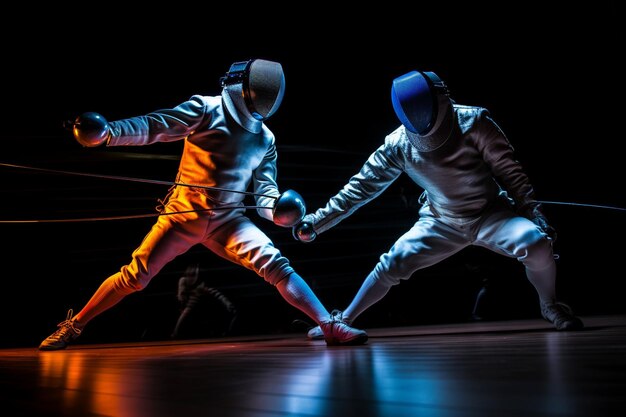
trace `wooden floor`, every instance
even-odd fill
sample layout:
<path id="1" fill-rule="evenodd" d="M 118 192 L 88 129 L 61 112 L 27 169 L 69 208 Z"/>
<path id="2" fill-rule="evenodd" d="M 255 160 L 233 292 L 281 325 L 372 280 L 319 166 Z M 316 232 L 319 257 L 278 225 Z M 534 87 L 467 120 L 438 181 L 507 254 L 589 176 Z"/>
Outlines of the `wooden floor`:
<path id="1" fill-rule="evenodd" d="M 557 332 L 546 322 L 539 320 L 518 320 L 392 328 L 369 329 L 370 339 L 367 345 L 355 347 L 327 347 L 323 341 L 309 341 L 301 334 L 135 344 L 75 345 L 64 351 L 40 352 L 35 348 L 0 349 L 0 411 L 3 416 L 56 416 L 79 417 L 98 416 L 175 417 L 208 416 L 362 416 L 500 416 L 504 417 L 553 416 L 626 416 L 626 315 L 583 317 L 587 328 L 578 332 Z"/>

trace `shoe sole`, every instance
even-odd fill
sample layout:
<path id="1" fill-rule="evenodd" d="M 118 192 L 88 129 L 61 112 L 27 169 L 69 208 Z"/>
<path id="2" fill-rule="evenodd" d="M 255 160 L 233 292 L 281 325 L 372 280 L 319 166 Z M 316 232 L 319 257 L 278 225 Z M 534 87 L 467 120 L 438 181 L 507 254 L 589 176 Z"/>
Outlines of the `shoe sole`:
<path id="1" fill-rule="evenodd" d="M 563 325 L 559 328 L 556 329 L 559 331 L 571 331 L 580 330 L 584 328 L 584 326 L 582 322 L 572 322 Z"/>
<path id="2" fill-rule="evenodd" d="M 67 345 L 63 346 L 40 346 L 38 349 L 38 350 L 43 351 L 51 351 L 62 350 L 67 348 Z"/>
<path id="3" fill-rule="evenodd" d="M 336 339 L 325 339 L 327 345 L 330 346 L 350 346 L 361 345 L 366 343 L 368 339 L 368 335 L 361 335 L 349 340 L 341 342 Z"/>
<path id="4" fill-rule="evenodd" d="M 560 327 L 555 323 L 548 319 L 547 317 L 543 316 L 544 319 L 554 325 L 556 330 L 559 331 L 569 331 L 580 330 L 584 328 L 584 326 L 583 322 L 579 318 L 575 318 L 571 320 L 567 321 L 560 325 Z"/>

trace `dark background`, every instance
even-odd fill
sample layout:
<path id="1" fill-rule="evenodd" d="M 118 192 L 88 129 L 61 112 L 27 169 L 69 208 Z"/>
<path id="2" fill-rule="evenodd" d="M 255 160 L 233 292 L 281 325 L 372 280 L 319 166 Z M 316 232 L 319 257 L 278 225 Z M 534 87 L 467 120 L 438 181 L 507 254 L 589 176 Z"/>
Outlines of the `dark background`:
<path id="1" fill-rule="evenodd" d="M 614 2 L 594 2 L 592 6 L 548 9 L 540 2 L 494 10 L 475 3 L 462 7 L 416 5 L 420 12 L 403 10 L 389 3 L 379 7 L 342 10 L 303 3 L 292 9 L 165 9 L 151 15 L 119 9 L 23 10 L 7 16 L 2 31 L 3 82 L 0 231 L 3 235 L 1 313 L 5 319 L 0 346 L 35 346 L 61 322 L 70 307 L 77 313 L 104 279 L 124 265 L 156 219 L 152 217 L 126 220 L 24 223 L 20 220 L 82 219 L 151 214 L 168 186 L 80 176 L 68 172 L 123 176 L 172 182 L 183 143 L 105 149 L 80 147 L 62 125 L 84 111 L 97 111 L 110 120 L 134 116 L 179 104 L 194 94 L 217 95 L 220 91 L 218 80 L 232 62 L 257 57 L 282 62 L 288 85 L 282 107 L 267 124 L 276 134 L 279 153 L 279 187 L 302 193 L 311 212 L 333 196 L 398 124 L 389 99 L 391 79 L 414 69 L 431 70 L 446 80 L 456 102 L 487 107 L 509 137 L 541 200 L 625 208 L 620 104 L 624 93 L 624 30 Z M 306 326 L 293 325 L 293 319 L 309 320 L 279 297 L 275 289 L 251 272 L 226 262 L 202 248 L 193 248 L 167 266 L 144 291 L 134 294 L 92 322 L 80 340 L 105 342 L 168 339 L 178 313 L 175 295 L 177 281 L 188 262 L 201 261 L 203 276 L 237 305 L 239 313 L 235 334 L 306 332 Z M 421 190 L 401 176 L 385 193 L 309 245 L 296 242 L 288 229 L 282 229 L 250 212 L 250 217 L 267 232 L 328 308 L 345 308 L 381 254 L 417 219 L 415 199 Z M 491 276 L 493 295 L 489 319 L 539 317 L 537 298 L 517 261 L 471 248 L 448 260 L 418 273 L 361 316 L 356 325 L 365 328 L 467 320 L 483 277 Z M 624 276 L 621 238 L 626 215 L 623 210 L 551 203 L 544 210 L 558 232 L 558 293 L 581 315 L 625 312 L 620 289 Z"/>

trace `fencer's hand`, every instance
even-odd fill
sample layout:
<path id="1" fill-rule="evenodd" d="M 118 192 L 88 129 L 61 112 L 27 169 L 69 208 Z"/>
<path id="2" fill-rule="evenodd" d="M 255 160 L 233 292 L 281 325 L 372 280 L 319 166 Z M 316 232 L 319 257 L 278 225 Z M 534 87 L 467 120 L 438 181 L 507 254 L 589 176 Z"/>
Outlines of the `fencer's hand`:
<path id="1" fill-rule="evenodd" d="M 555 229 L 548 223 L 547 219 L 541 210 L 539 204 L 535 204 L 527 207 L 522 211 L 522 215 L 530 220 L 535 224 L 545 233 L 546 233 L 553 243 L 557 240 L 557 234 Z"/>
<path id="2" fill-rule="evenodd" d="M 110 127 L 106 119 L 98 113 L 92 112 L 86 112 L 76 118 L 73 123 L 69 124 L 68 129 L 71 127 L 74 137 L 78 143 L 85 147 L 95 147 L 105 144 L 109 139 L 111 135 Z"/>
<path id="3" fill-rule="evenodd" d="M 301 222 L 292 228 L 292 234 L 295 239 L 301 242 L 306 243 L 312 242 L 316 238 L 317 234 L 311 224 L 307 222 Z"/>
<path id="4" fill-rule="evenodd" d="M 531 221 L 541 228 L 548 236 L 554 243 L 557 239 L 557 235 L 556 231 L 553 227 L 548 224 L 546 217 L 540 214 L 532 218 Z"/>
<path id="5" fill-rule="evenodd" d="M 292 190 L 287 190 L 278 197 L 272 210 L 273 212 L 273 223 L 282 227 L 293 227 L 301 222 L 306 212 L 306 207 L 304 200 L 300 194 Z"/>
<path id="6" fill-rule="evenodd" d="M 541 204 L 537 203 L 531 203 L 521 208 L 519 213 L 530 220 L 542 230 L 554 243 L 557 239 L 557 235 L 556 231 L 548 222 L 546 217 L 543 213 L 541 209 Z"/>

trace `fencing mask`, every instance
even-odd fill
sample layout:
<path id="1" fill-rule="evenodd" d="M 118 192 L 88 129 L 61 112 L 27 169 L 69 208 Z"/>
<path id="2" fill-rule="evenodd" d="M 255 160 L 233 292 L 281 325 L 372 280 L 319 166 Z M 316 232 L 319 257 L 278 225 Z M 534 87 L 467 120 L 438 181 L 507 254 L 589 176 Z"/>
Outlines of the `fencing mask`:
<path id="1" fill-rule="evenodd" d="M 409 141 L 421 152 L 430 152 L 442 146 L 449 137 L 452 131 L 453 121 L 453 111 L 452 104 L 446 84 L 433 72 L 412 71 L 393 80 L 391 92 L 392 104 L 395 112 L 400 121 L 404 126 Z"/>
<path id="2" fill-rule="evenodd" d="M 285 87 L 285 79 L 281 63 L 260 59 L 254 59 L 246 61 L 236 62 L 232 64 L 228 72 L 220 79 L 225 103 L 231 114 L 240 125 L 250 131 L 258 133 L 261 127 L 261 122 L 273 115 L 279 107 L 283 99 Z"/>

